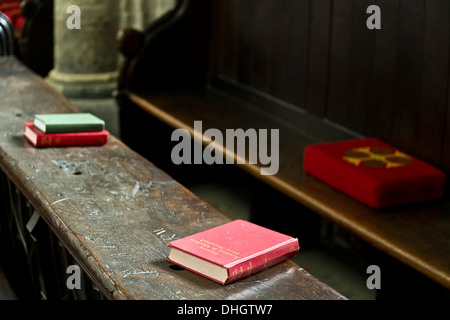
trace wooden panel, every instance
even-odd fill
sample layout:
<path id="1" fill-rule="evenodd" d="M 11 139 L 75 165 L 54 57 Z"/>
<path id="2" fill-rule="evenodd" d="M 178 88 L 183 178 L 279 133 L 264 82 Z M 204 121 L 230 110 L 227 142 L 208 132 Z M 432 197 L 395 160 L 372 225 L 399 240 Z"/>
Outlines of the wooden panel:
<path id="1" fill-rule="evenodd" d="M 348 0 L 338 1 L 318 0 L 306 1 L 280 2 L 279 6 L 272 6 L 270 1 L 259 2 L 251 1 L 240 2 L 244 8 L 240 11 L 238 64 L 233 73 L 221 72 L 231 76 L 230 80 L 242 85 L 241 90 L 247 90 L 246 100 L 259 103 L 252 95 L 271 96 L 279 99 L 278 108 L 283 108 L 283 102 L 287 102 L 290 108 L 299 108 L 320 115 L 361 134 L 375 136 L 431 163 L 443 167 L 449 167 L 443 158 L 447 107 L 447 100 L 449 28 L 448 24 L 450 12 L 445 1 L 414 1 L 392 0 L 365 1 Z M 368 17 L 366 10 L 371 3 L 381 7 L 382 30 L 368 30 L 365 24 Z M 227 42 L 232 50 L 230 57 L 234 57 L 236 36 L 233 29 Z M 277 106 L 262 104 L 263 109 L 271 108 L 278 114 Z"/>
<path id="2" fill-rule="evenodd" d="M 286 101 L 293 105 L 306 109 L 307 82 L 309 59 L 309 42 L 310 10 L 311 2 L 307 0 L 291 0 L 290 18 L 288 52 L 286 62 L 287 66 L 284 66 L 287 70 L 285 85 L 285 96 Z"/>
<path id="3" fill-rule="evenodd" d="M 373 69 L 371 77 L 370 100 L 367 106 L 368 118 L 366 132 L 368 136 L 375 136 L 389 143 L 394 143 L 391 139 L 393 116 L 393 111 L 397 106 L 394 100 L 396 89 L 397 78 L 396 67 L 398 59 L 398 46 L 399 28 L 398 24 L 400 5 L 400 0 L 383 0 L 379 2 L 382 9 L 382 29 L 376 31 L 376 43 L 374 49 L 374 56 Z"/>
<path id="4" fill-rule="evenodd" d="M 425 1 L 425 20 L 422 83 L 417 130 L 417 140 L 416 149 L 417 155 L 435 165 L 440 165 L 441 155 L 443 144 L 445 140 L 445 133 L 447 106 L 449 67 L 449 57 L 450 21 L 449 17 L 450 7 L 450 2 L 443 0 L 433 0 L 429 1 Z"/>
<path id="5" fill-rule="evenodd" d="M 236 79 L 237 75 L 237 65 L 239 46 L 238 48 L 239 22 L 239 9 L 241 4 L 239 0 L 232 0 L 228 1 L 214 1 L 212 10 L 213 14 L 213 21 L 217 21 L 212 25 L 211 48 L 211 69 L 215 72 L 223 76 Z"/>
<path id="6" fill-rule="evenodd" d="M 398 76 L 396 86 L 396 91 L 395 106 L 391 112 L 393 113 L 392 134 L 392 143 L 407 152 L 415 154 L 415 145 L 417 138 L 417 130 L 422 82 L 423 54 L 424 20 L 424 0 L 408 0 L 401 3 L 399 21 L 400 28 L 399 32 L 398 61 L 397 70 Z"/>
<path id="7" fill-rule="evenodd" d="M 261 0 L 259 1 L 241 1 L 240 20 L 239 45 L 238 77 L 237 80 L 258 90 L 268 92 L 270 87 L 269 83 L 270 75 L 270 52 L 272 43 L 270 42 L 271 36 L 271 30 L 274 26 L 273 16 L 270 14 L 276 3 L 270 0 Z M 260 41 L 263 38 L 268 41 Z"/>
<path id="8" fill-rule="evenodd" d="M 450 106 L 448 103 L 447 105 L 447 110 L 446 121 L 445 134 L 443 138 L 442 154 L 440 162 L 440 167 L 445 170 L 448 175 L 450 172 Z M 450 90 L 449 93 L 450 95 Z"/>
<path id="9" fill-rule="evenodd" d="M 306 99 L 306 109 L 317 115 L 325 116 L 328 86 L 329 58 L 329 45 L 331 34 L 331 12 L 332 14 L 331 0 L 317 0 L 311 2 L 310 43 L 308 64 L 308 71 Z"/>
<path id="10" fill-rule="evenodd" d="M 350 91 L 351 93 L 352 75 L 352 26 L 353 11 L 352 8 L 352 0 L 343 0 L 333 2 L 332 15 L 332 21 L 330 49 L 330 63 L 328 96 L 327 103 L 326 116 L 332 120 L 345 126 L 349 125 L 349 116 L 351 109 L 350 105 L 351 99 Z"/>
<path id="11" fill-rule="evenodd" d="M 351 58 L 351 91 L 349 105 L 349 111 L 346 115 L 346 120 L 341 123 L 364 135 L 367 135 L 367 125 L 371 120 L 368 116 L 369 112 L 370 92 L 372 85 L 372 79 L 374 59 L 374 51 L 377 32 L 366 28 L 366 20 L 368 16 L 365 12 L 369 6 L 378 4 L 378 1 L 368 0 L 353 0 L 352 9 L 352 35 Z M 332 101 L 329 101 L 331 106 Z"/>
<path id="12" fill-rule="evenodd" d="M 255 101 L 251 94 L 269 96 L 286 101 L 292 107 L 307 108 L 318 105 L 316 113 L 322 113 L 325 103 L 327 64 L 320 59 L 328 55 L 328 35 L 323 33 L 323 25 L 329 24 L 327 13 L 331 9 L 329 1 L 287 0 L 275 2 L 271 0 L 259 1 L 215 2 L 214 16 L 217 22 L 213 24 L 212 43 L 212 74 L 235 85 L 240 88 L 247 88 L 246 100 Z M 312 85 L 317 87 L 307 91 L 307 79 L 311 79 Z M 309 97 L 313 102 L 309 105 L 306 101 Z M 237 93 L 228 87 L 233 94 Z M 312 62 L 308 63 L 311 55 Z M 238 16 L 240 21 L 235 21 Z"/>
<path id="13" fill-rule="evenodd" d="M 292 17 L 292 1 L 296 0 L 283 0 L 275 2 L 277 3 L 270 8 L 270 17 L 271 21 L 270 30 L 270 37 L 269 41 L 271 44 L 268 51 L 269 67 L 270 72 L 268 93 L 274 97 L 284 99 L 286 94 L 287 76 L 288 69 L 294 67 L 288 64 L 288 57 L 289 43 L 291 32 L 290 28 L 291 22 L 291 18 L 297 19 L 297 17 Z M 275 1 L 269 1 L 274 5 Z M 263 24 L 260 28 L 266 28 Z"/>

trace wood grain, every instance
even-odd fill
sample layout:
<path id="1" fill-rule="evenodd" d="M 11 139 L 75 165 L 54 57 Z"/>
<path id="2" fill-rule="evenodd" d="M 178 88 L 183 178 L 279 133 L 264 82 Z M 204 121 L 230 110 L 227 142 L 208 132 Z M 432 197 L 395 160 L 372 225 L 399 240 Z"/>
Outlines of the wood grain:
<path id="1" fill-rule="evenodd" d="M 14 58 L 6 59 L 0 58 L 0 167 L 26 197 L 83 269 L 107 297 L 114 299 L 346 299 L 341 295 L 322 283 L 291 261 L 281 264 L 231 285 L 222 286 L 191 272 L 173 270 L 165 259 L 168 253 L 167 242 L 228 222 L 230 220 L 204 202 L 155 166 L 112 136 L 105 147 L 35 149 L 23 138 L 24 122 L 32 120 L 35 113 L 78 112 L 65 98 L 53 90 L 39 77 L 33 74 Z"/>

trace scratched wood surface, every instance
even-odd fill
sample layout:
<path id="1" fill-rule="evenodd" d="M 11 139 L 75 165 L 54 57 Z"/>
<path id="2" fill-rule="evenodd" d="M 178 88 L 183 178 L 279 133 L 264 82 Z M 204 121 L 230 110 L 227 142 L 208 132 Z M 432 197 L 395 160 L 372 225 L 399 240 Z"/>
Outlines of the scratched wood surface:
<path id="1" fill-rule="evenodd" d="M 0 167 L 26 196 L 52 230 L 107 297 L 114 299 L 346 299 L 341 295 L 313 277 L 302 268 L 291 261 L 286 262 L 230 285 L 223 286 L 188 271 L 173 270 L 165 258 L 168 253 L 167 242 L 228 222 L 229 219 L 201 200 L 145 159 L 130 149 L 113 136 L 105 147 L 36 149 L 23 138 L 24 122 L 32 120 L 35 113 L 78 112 L 67 100 L 53 90 L 39 77 L 33 74 L 14 58 L 0 58 Z"/>

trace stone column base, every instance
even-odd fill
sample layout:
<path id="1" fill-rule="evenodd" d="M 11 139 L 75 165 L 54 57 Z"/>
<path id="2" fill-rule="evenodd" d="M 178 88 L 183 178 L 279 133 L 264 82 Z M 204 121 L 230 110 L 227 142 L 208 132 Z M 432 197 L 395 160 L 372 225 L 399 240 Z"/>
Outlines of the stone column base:
<path id="1" fill-rule="evenodd" d="M 113 99 L 112 94 L 117 85 L 118 71 L 95 74 L 72 74 L 62 73 L 54 69 L 49 74 L 46 80 L 51 86 L 66 97 L 77 107 L 84 112 L 89 112 L 105 120 L 107 130 L 116 137 L 120 137 L 118 109 L 115 99 Z"/>
<path id="2" fill-rule="evenodd" d="M 113 90 L 116 88 L 119 72 L 115 71 L 106 73 L 80 74 L 74 74 L 62 73 L 54 69 L 52 69 L 46 79 L 48 83 L 58 91 L 68 98 L 84 98 L 82 99 L 91 98 L 111 98 Z"/>

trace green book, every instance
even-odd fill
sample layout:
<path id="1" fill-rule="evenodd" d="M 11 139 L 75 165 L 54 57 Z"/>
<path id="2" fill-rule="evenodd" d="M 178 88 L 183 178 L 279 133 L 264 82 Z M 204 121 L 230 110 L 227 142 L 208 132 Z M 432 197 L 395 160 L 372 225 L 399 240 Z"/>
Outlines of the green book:
<path id="1" fill-rule="evenodd" d="M 105 121 L 89 113 L 68 113 L 66 114 L 36 114 L 34 118 L 34 126 L 45 133 L 64 133 L 87 132 L 96 132 L 104 130 L 105 126 Z"/>

